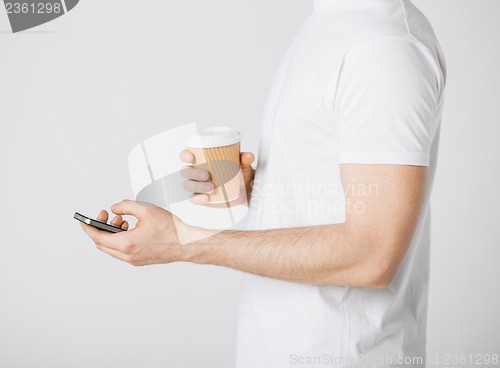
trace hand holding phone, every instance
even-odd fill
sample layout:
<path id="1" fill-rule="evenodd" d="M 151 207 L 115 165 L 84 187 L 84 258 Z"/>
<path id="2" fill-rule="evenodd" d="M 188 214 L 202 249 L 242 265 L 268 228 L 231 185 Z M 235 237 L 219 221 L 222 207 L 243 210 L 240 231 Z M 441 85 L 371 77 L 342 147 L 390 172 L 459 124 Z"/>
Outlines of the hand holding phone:
<path id="1" fill-rule="evenodd" d="M 127 231 L 127 229 L 112 225 L 113 224 L 108 224 L 105 222 L 90 218 L 77 212 L 75 212 L 74 217 L 76 220 L 94 227 L 100 230 L 103 230 L 109 232 L 116 233 L 120 232 Z"/>

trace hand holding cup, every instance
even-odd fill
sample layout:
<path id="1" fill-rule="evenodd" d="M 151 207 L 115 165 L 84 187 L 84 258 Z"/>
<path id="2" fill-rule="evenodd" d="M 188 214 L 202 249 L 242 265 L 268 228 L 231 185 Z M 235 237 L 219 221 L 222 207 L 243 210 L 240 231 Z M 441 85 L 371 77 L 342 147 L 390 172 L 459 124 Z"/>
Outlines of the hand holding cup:
<path id="1" fill-rule="evenodd" d="M 192 194 L 191 201 L 196 204 L 207 205 L 213 207 L 226 207 L 228 203 L 235 205 L 249 202 L 254 173 L 252 166 L 254 155 L 249 152 L 240 153 L 240 133 L 230 127 L 215 127 L 202 130 L 194 136 L 190 137 L 187 142 L 189 148 L 181 152 L 180 158 L 184 163 L 192 164 L 182 169 L 181 174 L 185 178 L 184 189 Z"/>

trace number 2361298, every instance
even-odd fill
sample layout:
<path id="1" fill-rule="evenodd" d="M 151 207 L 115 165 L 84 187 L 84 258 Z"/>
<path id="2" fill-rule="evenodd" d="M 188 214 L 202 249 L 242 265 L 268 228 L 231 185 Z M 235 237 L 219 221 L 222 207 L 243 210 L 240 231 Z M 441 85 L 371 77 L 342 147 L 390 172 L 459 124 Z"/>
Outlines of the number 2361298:
<path id="1" fill-rule="evenodd" d="M 39 2 L 41 3 L 4 3 L 8 14 L 48 14 L 53 13 L 57 14 L 63 12 L 63 10 L 60 3 L 51 3 L 49 2 L 45 3 Z"/>

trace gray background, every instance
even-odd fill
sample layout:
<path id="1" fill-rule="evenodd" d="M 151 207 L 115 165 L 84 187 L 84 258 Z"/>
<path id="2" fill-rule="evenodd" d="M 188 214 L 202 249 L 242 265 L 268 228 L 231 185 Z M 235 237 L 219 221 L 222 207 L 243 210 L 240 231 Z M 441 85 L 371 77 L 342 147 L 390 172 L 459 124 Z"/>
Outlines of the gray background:
<path id="1" fill-rule="evenodd" d="M 264 102 L 272 78 L 289 42 L 311 9 L 311 0 L 199 0 L 165 1 L 84 0 L 68 14 L 31 31 L 11 35 L 5 12 L 0 10 L 0 175 L 0 368 L 27 367 L 233 367 L 238 294 L 239 272 L 221 268 L 183 264 L 137 268 L 118 262 L 95 249 L 72 218 L 75 209 L 91 215 L 121 199 L 132 196 L 127 169 L 127 152 L 139 141 L 180 123 L 198 121 L 200 125 L 227 124 L 239 127 L 245 136 L 243 149 L 255 150 Z M 438 171 L 433 194 L 433 240 L 428 339 L 429 353 L 500 353 L 500 295 L 499 280 L 500 232 L 498 224 L 500 133 L 500 89 L 499 2 L 495 0 L 419 0 L 415 2 L 432 22 L 447 57 L 449 73 Z"/>

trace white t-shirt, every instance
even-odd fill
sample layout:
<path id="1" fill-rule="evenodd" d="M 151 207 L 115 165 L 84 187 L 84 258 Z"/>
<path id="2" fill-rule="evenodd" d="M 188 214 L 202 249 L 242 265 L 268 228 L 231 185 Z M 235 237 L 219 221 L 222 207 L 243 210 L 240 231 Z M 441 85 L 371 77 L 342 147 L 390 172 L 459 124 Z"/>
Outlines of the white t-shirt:
<path id="1" fill-rule="evenodd" d="M 313 11 L 301 28 L 286 54 L 273 83 L 264 113 L 257 168 L 248 221 L 247 229 L 254 230 L 341 223 L 345 221 L 346 204 L 339 174 L 339 163 L 428 165 L 428 187 L 423 211 L 411 244 L 392 283 L 384 289 L 342 286 L 318 286 L 283 281 L 251 274 L 243 274 L 241 293 L 237 345 L 237 368 L 325 367 L 374 367 L 405 366 L 400 359 L 413 359 L 407 366 L 424 367 L 417 359 L 425 359 L 426 321 L 429 272 L 429 200 L 436 164 L 439 132 L 446 75 L 445 60 L 430 24 L 423 14 L 408 0 L 315 0 Z"/>

